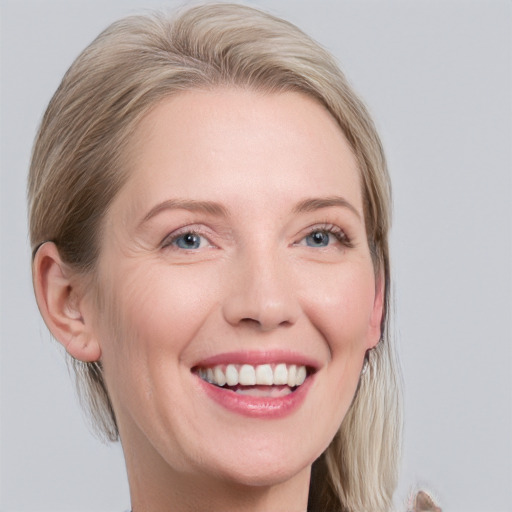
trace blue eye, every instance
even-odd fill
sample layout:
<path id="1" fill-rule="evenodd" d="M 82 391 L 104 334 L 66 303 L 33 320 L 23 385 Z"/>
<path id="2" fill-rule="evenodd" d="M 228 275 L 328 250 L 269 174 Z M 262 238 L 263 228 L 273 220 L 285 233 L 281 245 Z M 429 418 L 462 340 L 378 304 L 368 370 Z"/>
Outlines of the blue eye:
<path id="1" fill-rule="evenodd" d="M 330 241 L 330 233 L 322 230 L 316 230 L 306 236 L 305 240 L 307 245 L 311 247 L 325 247 L 329 245 Z"/>
<path id="2" fill-rule="evenodd" d="M 186 250 L 195 249 L 199 249 L 202 244 L 203 237 L 195 233 L 191 232 L 187 232 L 175 238 L 171 243 L 181 249 L 188 249 Z"/>
<path id="3" fill-rule="evenodd" d="M 338 226 L 331 224 L 326 224 L 312 227 L 306 235 L 295 243 L 295 245 L 305 246 L 313 248 L 325 248 L 333 246 L 350 248 L 354 246 L 344 231 Z"/>

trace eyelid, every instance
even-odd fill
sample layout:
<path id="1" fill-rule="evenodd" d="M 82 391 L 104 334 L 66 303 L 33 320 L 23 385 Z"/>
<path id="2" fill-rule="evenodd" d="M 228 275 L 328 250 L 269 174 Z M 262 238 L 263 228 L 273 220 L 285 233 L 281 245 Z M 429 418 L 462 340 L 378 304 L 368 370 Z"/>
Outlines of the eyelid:
<path id="1" fill-rule="evenodd" d="M 339 243 L 349 248 L 354 247 L 350 237 L 347 235 L 346 231 L 339 226 L 335 224 L 329 223 L 319 223 L 308 227 L 300 236 L 299 240 L 295 244 L 302 242 L 305 238 L 313 233 L 318 231 L 322 231 L 333 235 L 337 239 Z"/>
<path id="2" fill-rule="evenodd" d="M 346 247 L 354 247 L 351 238 L 347 234 L 346 230 L 335 224 L 326 222 L 327 223 L 317 223 L 306 228 L 297 236 L 297 241 L 291 245 L 298 245 L 308 236 L 315 232 L 320 231 L 331 234 L 336 238 L 338 243 Z M 177 239 L 186 234 L 192 234 L 203 238 L 207 241 L 210 248 L 217 247 L 212 241 L 211 230 L 205 226 L 200 224 L 189 224 L 176 229 L 166 235 L 160 243 L 160 248 L 167 248 L 172 246 Z M 189 249 L 196 252 L 199 249 Z M 178 249 L 182 251 L 187 249 Z"/>
<path id="3" fill-rule="evenodd" d="M 211 241 L 211 237 L 206 234 L 205 231 L 208 231 L 204 226 L 191 224 L 193 225 L 187 225 L 179 228 L 166 235 L 160 244 L 160 248 L 167 248 L 172 246 L 177 239 L 186 234 L 191 234 L 196 235 L 205 239 L 210 247 L 216 247 L 214 243 Z M 189 250 L 194 251 L 194 248 Z M 186 250 L 184 249 L 178 249 L 181 250 Z"/>

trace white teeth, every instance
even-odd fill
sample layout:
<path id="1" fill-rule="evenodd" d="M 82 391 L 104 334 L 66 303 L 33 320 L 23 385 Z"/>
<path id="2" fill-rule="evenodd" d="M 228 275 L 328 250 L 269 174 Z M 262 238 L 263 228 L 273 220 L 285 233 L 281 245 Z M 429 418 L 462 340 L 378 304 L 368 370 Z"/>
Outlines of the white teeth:
<path id="1" fill-rule="evenodd" d="M 256 373 L 254 367 L 246 364 L 241 367 L 239 374 L 239 384 L 249 386 L 256 385 Z"/>
<path id="2" fill-rule="evenodd" d="M 286 364 L 277 364 L 274 370 L 274 385 L 286 385 L 288 382 L 288 373 L 287 369 Z"/>
<path id="3" fill-rule="evenodd" d="M 306 369 L 304 366 L 300 366 L 297 370 L 296 381 L 296 386 L 300 386 L 305 381 L 307 374 Z"/>
<path id="4" fill-rule="evenodd" d="M 226 368 L 226 382 L 228 386 L 234 386 L 238 384 L 239 380 L 238 374 L 238 370 L 236 368 L 233 364 L 229 364 Z"/>
<path id="5" fill-rule="evenodd" d="M 293 387 L 296 385 L 296 379 L 297 369 L 296 365 L 291 365 L 288 369 L 288 375 L 287 382 L 288 386 Z"/>
<path id="6" fill-rule="evenodd" d="M 274 381 L 272 367 L 268 363 L 263 365 L 258 365 L 256 368 L 256 384 L 261 385 L 273 385 Z"/>
<path id="7" fill-rule="evenodd" d="M 224 373 L 221 368 L 217 366 L 218 367 L 215 367 L 213 372 L 214 376 L 214 382 L 219 386 L 224 386 L 226 383 L 226 377 Z"/>
<path id="8" fill-rule="evenodd" d="M 282 386 L 286 385 L 291 388 L 297 387 L 304 383 L 307 376 L 306 366 L 291 364 L 280 363 L 275 365 L 265 364 L 254 366 L 249 364 L 237 365 L 233 364 L 223 365 L 218 365 L 212 368 L 198 368 L 197 375 L 202 379 L 218 386 L 236 386 L 239 384 L 243 386 Z"/>

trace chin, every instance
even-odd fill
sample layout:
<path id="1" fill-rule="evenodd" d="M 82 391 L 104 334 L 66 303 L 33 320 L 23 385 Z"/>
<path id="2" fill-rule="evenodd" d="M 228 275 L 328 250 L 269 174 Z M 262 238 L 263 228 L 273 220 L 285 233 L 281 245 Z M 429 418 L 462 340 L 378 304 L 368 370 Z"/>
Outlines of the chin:
<path id="1" fill-rule="evenodd" d="M 221 473 L 223 480 L 237 484 L 246 487 L 271 487 L 279 485 L 291 480 L 304 471 L 308 470 L 312 462 L 301 465 L 293 466 L 284 463 L 278 464 L 274 463 L 270 465 L 253 463 L 248 467 L 237 468 Z"/>
<path id="2" fill-rule="evenodd" d="M 258 442 L 252 438 L 252 442 L 242 438 L 241 443 L 233 443 L 232 457 L 226 457 L 220 460 L 218 452 L 212 454 L 212 471 L 223 480 L 236 483 L 240 485 L 254 487 L 269 487 L 281 484 L 290 480 L 304 471 L 309 471 L 310 466 L 322 452 L 321 447 L 308 447 L 307 444 L 294 441 L 293 443 L 273 443 L 265 439 Z"/>

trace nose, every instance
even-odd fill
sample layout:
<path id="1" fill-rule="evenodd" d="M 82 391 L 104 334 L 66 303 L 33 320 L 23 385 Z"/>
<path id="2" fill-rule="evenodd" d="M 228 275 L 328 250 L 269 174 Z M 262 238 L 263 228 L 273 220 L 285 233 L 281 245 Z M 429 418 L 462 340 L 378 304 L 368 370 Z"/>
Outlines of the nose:
<path id="1" fill-rule="evenodd" d="M 300 304 L 293 283 L 293 275 L 289 265 L 275 254 L 258 252 L 248 257 L 237 260 L 230 269 L 229 276 L 230 284 L 227 288 L 228 292 L 223 303 L 223 314 L 227 322 L 234 326 L 252 326 L 262 331 L 269 331 L 278 327 L 285 327 L 293 325 L 298 319 L 300 311 Z"/>

